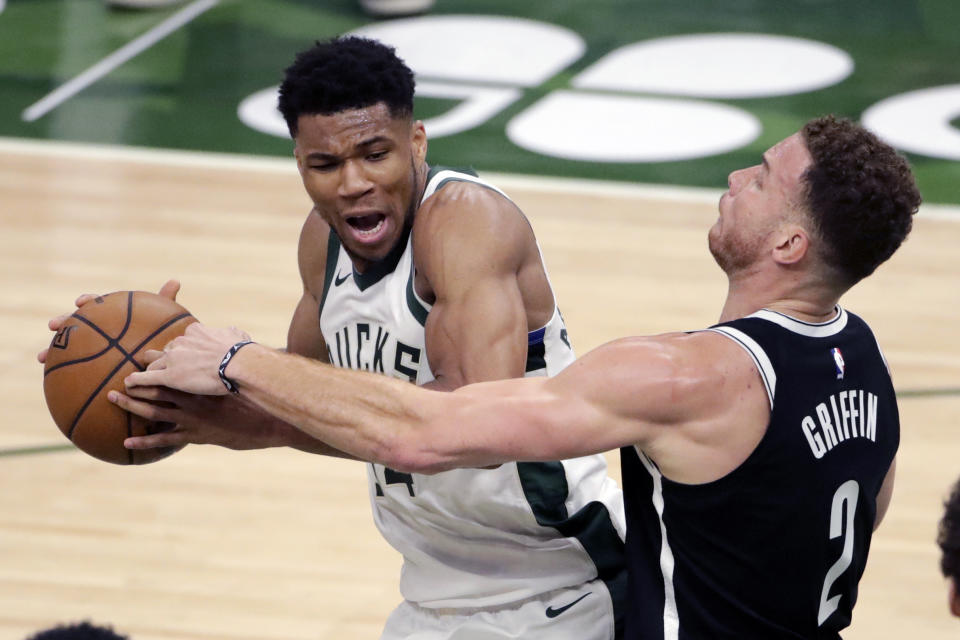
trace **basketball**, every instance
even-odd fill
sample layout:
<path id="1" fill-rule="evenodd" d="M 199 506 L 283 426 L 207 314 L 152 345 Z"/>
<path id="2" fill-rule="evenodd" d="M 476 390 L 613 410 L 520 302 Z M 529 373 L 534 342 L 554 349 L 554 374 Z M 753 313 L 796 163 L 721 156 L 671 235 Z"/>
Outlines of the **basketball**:
<path id="1" fill-rule="evenodd" d="M 70 317 L 53 337 L 45 363 L 43 384 L 46 403 L 54 421 L 65 436 L 84 452 L 103 461 L 124 465 L 149 463 L 171 455 L 180 447 L 135 450 L 126 449 L 123 445 L 124 438 L 156 433 L 173 427 L 168 423 L 151 422 L 129 413 L 109 401 L 106 396 L 110 390 L 124 391 L 123 379 L 129 374 L 147 368 L 142 359 L 144 352 L 151 349 L 161 349 L 196 320 L 185 308 L 168 298 L 142 291 L 121 291 L 98 297 L 85 303 Z"/>

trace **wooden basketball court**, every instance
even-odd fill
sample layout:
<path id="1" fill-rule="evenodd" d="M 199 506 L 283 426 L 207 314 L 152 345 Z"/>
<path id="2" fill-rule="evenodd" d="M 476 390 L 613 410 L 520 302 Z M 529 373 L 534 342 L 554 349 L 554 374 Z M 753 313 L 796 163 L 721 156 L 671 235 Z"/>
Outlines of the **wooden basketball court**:
<path id="1" fill-rule="evenodd" d="M 113 626 L 135 640 L 280 640 L 377 638 L 384 619 L 398 601 L 399 556 L 381 540 L 370 518 L 364 468 L 359 464 L 283 450 L 236 452 L 210 447 L 190 447 L 168 459 L 146 467 L 116 467 L 74 451 L 45 412 L 36 353 L 49 342 L 46 319 L 69 310 L 78 293 L 156 288 L 173 276 L 184 282 L 180 302 L 208 325 L 238 325 L 263 343 L 283 346 L 288 318 L 300 294 L 295 255 L 299 229 L 309 207 L 292 162 L 167 154 L 0 141 L 0 306 L 4 339 L 0 348 L 0 487 L 0 638 L 18 639 L 54 623 L 87 619 Z M 960 440 L 954 431 L 960 411 L 960 351 L 955 328 L 960 320 L 960 289 L 957 280 L 960 215 L 934 213 L 931 207 L 917 218 L 914 233 L 896 256 L 846 298 L 845 305 L 869 320 L 885 349 L 901 394 L 902 442 L 893 504 L 874 542 L 848 640 L 946 639 L 958 637 L 960 621 L 949 618 L 934 539 L 945 492 L 960 473 Z M 494 178 L 525 210 L 537 231 L 575 348 L 581 353 L 617 336 L 702 327 L 716 321 L 726 284 L 706 250 L 706 232 L 716 215 L 717 194 Z M 617 455 L 612 454 L 612 472 L 619 478 Z"/>

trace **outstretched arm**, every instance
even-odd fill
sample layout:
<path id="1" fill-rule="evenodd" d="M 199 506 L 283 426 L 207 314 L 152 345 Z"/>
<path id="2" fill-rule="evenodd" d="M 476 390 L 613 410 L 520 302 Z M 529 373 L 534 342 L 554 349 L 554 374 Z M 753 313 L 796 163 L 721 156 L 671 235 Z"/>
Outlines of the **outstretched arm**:
<path id="1" fill-rule="evenodd" d="M 675 457 L 693 456 L 713 460 L 726 454 L 716 452 L 717 441 L 731 437 L 714 427 L 722 423 L 738 423 L 730 415 L 755 406 L 757 397 L 749 387 L 756 373 L 737 347 L 720 335 L 673 335 L 617 340 L 589 353 L 555 377 L 496 381 L 469 385 L 451 393 L 439 393 L 366 372 L 342 370 L 253 344 L 239 350 L 225 372 L 237 384 L 240 394 L 264 410 L 343 451 L 404 471 L 435 472 L 457 467 L 486 466 L 512 460 L 553 460 L 592 453 L 637 443 L 659 463 L 671 469 Z M 216 372 L 223 354 L 241 335 L 232 329 L 212 329 L 195 324 L 167 350 L 165 367 L 130 375 L 128 385 L 157 384 L 226 394 Z"/>

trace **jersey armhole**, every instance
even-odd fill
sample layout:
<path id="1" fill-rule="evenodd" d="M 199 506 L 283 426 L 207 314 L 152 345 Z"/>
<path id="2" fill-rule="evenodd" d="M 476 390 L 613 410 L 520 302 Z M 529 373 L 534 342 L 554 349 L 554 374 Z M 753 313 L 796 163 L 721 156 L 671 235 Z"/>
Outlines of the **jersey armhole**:
<path id="1" fill-rule="evenodd" d="M 322 311 L 331 283 L 334 277 L 339 259 L 340 242 L 339 238 L 331 227 L 328 238 L 324 281 L 323 290 L 319 301 L 319 305 L 318 313 Z"/>
<path id="2" fill-rule="evenodd" d="M 773 409 L 774 399 L 776 388 L 776 373 L 769 358 L 761 346 L 748 335 L 737 329 L 727 326 L 719 326 L 704 330 L 721 334 L 734 341 L 750 355 L 758 371 L 766 389 L 771 410 Z"/>

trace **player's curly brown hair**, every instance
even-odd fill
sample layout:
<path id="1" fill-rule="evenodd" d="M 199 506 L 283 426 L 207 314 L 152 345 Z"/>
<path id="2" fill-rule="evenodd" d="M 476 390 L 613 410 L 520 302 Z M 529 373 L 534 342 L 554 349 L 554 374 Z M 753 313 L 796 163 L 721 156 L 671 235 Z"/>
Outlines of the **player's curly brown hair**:
<path id="1" fill-rule="evenodd" d="M 30 636 L 27 640 L 129 640 L 127 636 L 114 632 L 112 627 L 95 624 L 88 621 L 79 623 L 65 624 L 44 630 Z"/>
<path id="2" fill-rule="evenodd" d="M 942 553 L 940 565 L 944 576 L 955 580 L 960 588 L 960 480 L 953 487 L 951 494 L 945 505 L 945 512 L 939 524 L 937 541 Z"/>
<path id="3" fill-rule="evenodd" d="M 824 242 L 823 259 L 848 281 L 848 286 L 869 275 L 895 252 L 911 230 L 913 217 L 922 199 L 906 159 L 872 133 L 847 119 L 830 115 L 812 120 L 802 128 L 801 133 L 813 161 L 804 176 L 805 188 L 805 203 L 814 223 L 816 235 Z"/>
<path id="4" fill-rule="evenodd" d="M 365 108 L 382 102 L 388 107 L 392 117 L 412 116 L 415 84 L 413 71 L 396 55 L 395 49 L 375 40 L 354 36 L 346 36 L 320 42 L 297 55 L 293 64 L 286 69 L 279 93 L 279 109 L 285 120 L 292 137 L 296 137 L 299 115 L 316 114 L 330 115 L 344 110 Z"/>

